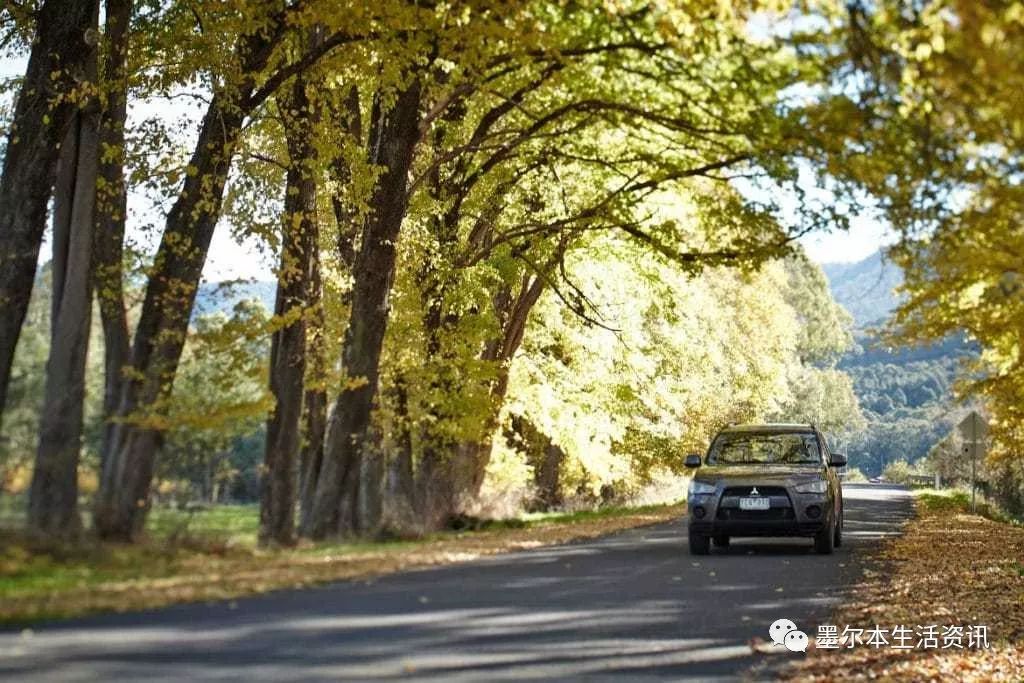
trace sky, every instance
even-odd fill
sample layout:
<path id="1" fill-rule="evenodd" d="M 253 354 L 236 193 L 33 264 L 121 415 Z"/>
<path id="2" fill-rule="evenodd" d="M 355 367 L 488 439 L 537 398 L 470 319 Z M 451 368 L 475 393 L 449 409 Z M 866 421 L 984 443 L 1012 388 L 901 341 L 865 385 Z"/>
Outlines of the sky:
<path id="1" fill-rule="evenodd" d="M 826 234 L 816 233 L 804 237 L 799 240 L 811 259 L 819 263 L 838 263 L 857 262 L 869 256 L 882 247 L 892 244 L 895 240 L 895 235 L 889 227 L 871 219 L 855 219 L 851 221 L 850 231 L 844 232 L 838 231 Z"/>

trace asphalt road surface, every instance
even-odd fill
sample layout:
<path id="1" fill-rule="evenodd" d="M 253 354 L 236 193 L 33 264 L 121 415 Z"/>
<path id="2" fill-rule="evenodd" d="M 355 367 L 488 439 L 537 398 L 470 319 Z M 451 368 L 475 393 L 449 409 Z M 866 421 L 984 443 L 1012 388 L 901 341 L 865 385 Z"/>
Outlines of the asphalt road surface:
<path id="1" fill-rule="evenodd" d="M 897 529 L 911 513 L 910 495 L 898 488 L 847 485 L 844 545 L 831 556 L 813 555 L 810 539 L 737 539 L 729 549 L 698 558 L 688 555 L 683 522 L 631 530 L 594 540 L 503 555 L 445 567 L 405 572 L 376 580 L 340 583 L 313 589 L 281 592 L 230 603 L 184 605 L 145 613 L 103 616 L 35 627 L 32 632 L 0 631 L 0 680 L 23 681 L 260 681 L 412 679 L 416 680 L 651 679 L 694 680 L 766 678 L 792 654 L 753 654 L 747 642 L 754 636 L 768 640 L 767 627 L 778 618 L 790 618 L 811 637 L 859 575 L 866 550 Z"/>

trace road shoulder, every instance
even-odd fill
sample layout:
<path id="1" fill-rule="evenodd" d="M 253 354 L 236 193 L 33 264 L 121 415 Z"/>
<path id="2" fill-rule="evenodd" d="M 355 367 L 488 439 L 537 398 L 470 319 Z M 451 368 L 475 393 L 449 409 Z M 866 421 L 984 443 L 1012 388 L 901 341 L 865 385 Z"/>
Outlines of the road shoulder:
<path id="1" fill-rule="evenodd" d="M 677 519 L 685 512 L 681 504 L 628 509 L 578 518 L 468 532 L 440 534 L 416 541 L 331 545 L 270 551 L 225 547 L 216 544 L 126 547 L 105 546 L 52 550 L 45 564 L 13 540 L 0 544 L 0 624 L 22 626 L 41 620 L 76 617 L 95 613 L 139 611 L 183 603 L 234 599 L 279 590 L 312 586 L 338 581 L 375 577 L 410 569 L 451 564 L 473 560 L 485 556 L 582 540 Z"/>
<path id="2" fill-rule="evenodd" d="M 920 680 L 1019 681 L 1024 667 L 1024 527 L 996 521 L 927 499 L 917 498 L 917 516 L 905 525 L 903 534 L 883 542 L 865 561 L 863 577 L 850 594 L 850 599 L 837 609 L 831 620 L 841 634 L 846 627 L 864 630 L 860 640 L 867 640 L 873 628 L 885 630 L 887 643 L 874 645 L 840 640 L 839 649 L 812 648 L 806 657 L 779 672 L 782 678 L 805 680 L 869 680 L 916 681 Z M 921 629 L 937 625 L 937 648 L 921 641 Z M 981 647 L 978 628 L 973 648 L 970 642 L 970 627 L 984 626 L 988 648 Z M 912 632 L 907 640 L 894 638 L 893 630 L 904 626 Z M 966 627 L 963 637 L 947 627 Z M 903 650 L 893 646 L 898 642 L 912 647 Z"/>

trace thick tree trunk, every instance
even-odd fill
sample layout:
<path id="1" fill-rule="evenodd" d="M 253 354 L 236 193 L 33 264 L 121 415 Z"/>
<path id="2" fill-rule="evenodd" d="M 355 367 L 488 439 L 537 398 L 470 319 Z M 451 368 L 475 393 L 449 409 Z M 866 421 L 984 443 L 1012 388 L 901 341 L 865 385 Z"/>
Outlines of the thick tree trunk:
<path id="1" fill-rule="evenodd" d="M 296 469 L 300 446 L 300 424 L 302 415 L 307 333 L 306 318 L 310 302 L 309 293 L 315 275 L 318 228 L 316 213 L 316 183 L 314 175 L 315 149 L 312 142 L 315 120 L 305 78 L 296 78 L 291 96 L 283 105 L 291 113 L 286 118 L 286 136 L 290 159 L 287 182 L 275 315 L 284 325 L 273 334 L 270 367 L 270 387 L 277 403 L 268 420 L 261 503 L 260 542 L 287 545 L 294 543 L 294 513 L 296 498 Z"/>
<path id="2" fill-rule="evenodd" d="M 300 458 L 300 490 L 299 494 L 300 514 L 299 528 L 305 528 L 312 508 L 312 502 L 318 477 L 322 464 L 327 415 L 327 396 L 325 383 L 327 372 L 326 359 L 325 316 L 323 305 L 318 244 L 314 243 L 314 265 L 311 270 L 311 280 L 309 294 L 310 313 L 307 326 L 307 341 L 310 366 L 307 372 L 304 406 L 304 423 L 303 440 Z"/>
<path id="3" fill-rule="evenodd" d="M 498 429 L 501 410 L 507 395 L 511 360 L 522 344 L 529 315 L 543 292 L 546 279 L 538 275 L 524 278 L 518 293 L 513 297 L 508 290 L 500 292 L 495 299 L 495 305 L 502 331 L 501 337 L 493 340 L 484 350 L 481 359 L 498 364 L 498 373 L 490 388 L 491 408 L 488 420 L 484 423 L 479 440 L 460 444 L 453 457 L 452 476 L 453 497 L 459 502 L 474 499 L 479 496 L 490 459 L 494 435 Z"/>
<path id="4" fill-rule="evenodd" d="M 418 135 L 420 84 L 416 81 L 400 92 L 390 111 L 382 116 L 380 99 L 375 102 L 374 128 L 370 137 L 371 161 L 384 169 L 371 198 L 371 211 L 364 224 L 360 249 L 354 265 L 351 317 L 343 345 L 342 366 L 346 383 L 336 401 L 328 426 L 323 466 L 315 496 L 309 532 L 317 539 L 349 532 L 369 531 L 375 520 L 358 520 L 359 479 L 362 472 L 376 469 L 362 464 L 362 457 L 378 382 L 381 353 L 388 316 L 388 302 L 395 266 L 397 240 L 408 205 L 408 176 Z"/>
<path id="5" fill-rule="evenodd" d="M 51 327 L 51 341 L 47 365 L 44 401 L 40 416 L 40 435 L 29 496 L 28 524 L 34 530 L 51 535 L 72 536 L 79 531 L 77 472 L 81 445 L 86 363 L 91 318 L 91 260 L 95 221 L 94 209 L 99 151 L 99 113 L 94 102 L 76 116 L 63 145 L 54 202 Z M 95 61 L 87 71 L 88 76 L 95 78 Z"/>
<path id="6" fill-rule="evenodd" d="M 306 393 L 306 431 L 300 467 L 300 534 L 309 536 L 312 523 L 312 511 L 317 485 L 322 468 L 327 421 L 327 394 L 325 385 L 327 372 L 324 311 L 322 304 L 322 284 L 318 268 L 314 273 L 315 307 L 309 336 L 313 361 L 309 381 L 312 386 Z M 345 200 L 343 192 L 336 192 L 331 199 L 337 230 L 337 251 L 341 266 L 350 273 L 355 263 L 358 226 L 356 220 L 356 210 Z M 330 112 L 331 124 L 339 130 L 344 130 L 351 140 L 359 144 L 362 139 L 362 123 L 358 88 L 351 87 L 342 107 Z M 345 188 L 351 181 L 349 162 L 343 154 L 337 154 L 330 164 L 330 171 L 338 188 Z M 351 290 L 343 292 L 341 304 L 346 308 L 351 304 Z"/>
<path id="7" fill-rule="evenodd" d="M 97 223 L 93 259 L 93 278 L 103 326 L 105 359 L 103 412 L 104 428 L 101 456 L 109 452 L 113 429 L 112 419 L 116 412 L 125 368 L 130 362 L 130 336 L 123 290 L 123 254 L 127 199 L 124 170 L 125 135 L 127 92 L 126 63 L 130 22 L 133 0 L 106 0 L 106 16 L 104 65 L 102 80 L 106 103 L 101 114 L 99 182 L 96 199 Z"/>
<path id="8" fill-rule="evenodd" d="M 342 192 L 332 195 L 332 207 L 337 226 L 337 250 L 341 265 L 351 272 L 354 267 L 357 253 L 358 224 L 356 220 L 357 212 L 356 208 L 346 201 Z M 362 143 L 363 135 L 359 90 L 353 86 L 348 92 L 342 110 L 332 112 L 332 118 L 335 126 L 345 131 L 350 141 L 358 145 Z M 351 169 L 345 155 L 339 154 L 332 160 L 331 171 L 335 182 L 340 188 L 351 184 Z M 347 291 L 343 303 L 348 306 L 351 302 L 351 291 Z"/>
<path id="9" fill-rule="evenodd" d="M 400 376 L 395 379 L 391 389 L 396 419 L 392 427 L 395 452 L 388 471 L 387 489 L 390 499 L 396 502 L 398 507 L 411 510 L 415 504 L 415 487 L 412 437 L 408 423 L 408 392 L 404 378 Z"/>
<path id="10" fill-rule="evenodd" d="M 141 530 L 148 507 L 149 490 L 157 453 L 162 444 L 163 435 L 150 418 L 159 416 L 164 412 L 183 347 L 203 265 L 218 217 L 231 156 L 240 131 L 243 118 L 236 103 L 226 103 L 222 94 L 214 98 L 204 119 L 197 145 L 190 163 L 198 171 L 186 179 L 184 188 L 171 210 L 156 259 L 157 267 L 150 277 L 132 349 L 131 377 L 124 381 L 118 406 L 117 421 L 110 440 L 111 451 L 106 454 L 94 516 L 96 526 L 102 538 L 130 540 Z"/>
<path id="11" fill-rule="evenodd" d="M 36 14 L 37 28 L 24 80 L 18 95 L 7 141 L 0 184 L 0 419 L 6 398 L 15 349 L 32 291 L 40 247 L 47 217 L 47 206 L 55 178 L 60 143 L 64 140 L 77 109 L 74 98 L 63 97 L 87 81 L 88 64 L 95 62 L 95 31 L 89 31 L 95 25 L 98 0 L 45 0 Z"/>
<path id="12" fill-rule="evenodd" d="M 215 226 L 219 218 L 225 184 L 242 125 L 248 112 L 260 103 L 250 97 L 256 88 L 254 75 L 262 70 L 285 32 L 284 15 L 277 14 L 269 26 L 242 38 L 238 49 L 243 80 L 234 87 L 216 93 L 204 117 L 182 190 L 168 215 L 166 225 L 149 280 L 132 348 L 129 378 L 124 379 L 108 450 L 102 458 L 103 468 L 94 509 L 94 522 L 100 537 L 107 539 L 131 540 L 142 530 L 149 505 L 149 493 L 157 455 L 163 441 L 162 423 L 188 329 L 191 312 Z"/>
<path id="13" fill-rule="evenodd" d="M 465 506 L 479 496 L 490 458 L 494 435 L 499 427 L 500 412 L 508 390 L 509 364 L 522 342 L 529 314 L 544 290 L 544 279 L 540 277 L 524 277 L 521 288 L 514 296 L 508 287 L 494 296 L 494 306 L 502 334 L 488 343 L 481 355 L 481 359 L 497 365 L 497 374 L 490 387 L 490 409 L 487 418 L 481 426 L 478 438 L 460 443 L 446 443 L 438 448 L 436 443 L 424 447 L 416 475 L 416 509 L 427 527 L 436 527 L 449 517 L 461 512 Z"/>
<path id="14" fill-rule="evenodd" d="M 525 416 L 515 415 L 511 419 L 505 434 L 509 445 L 521 451 L 526 457 L 528 462 L 533 469 L 535 492 L 535 497 L 530 506 L 532 511 L 546 511 L 559 506 L 564 502 L 561 487 L 561 468 L 565 458 L 565 452 Z"/>

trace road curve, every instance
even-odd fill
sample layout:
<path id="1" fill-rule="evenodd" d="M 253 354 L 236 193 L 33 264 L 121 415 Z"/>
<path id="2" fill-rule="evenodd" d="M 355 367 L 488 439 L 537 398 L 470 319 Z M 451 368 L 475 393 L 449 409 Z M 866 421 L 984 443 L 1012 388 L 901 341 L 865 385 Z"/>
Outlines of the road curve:
<path id="1" fill-rule="evenodd" d="M 830 557 L 812 554 L 810 540 L 739 539 L 726 551 L 699 558 L 688 555 L 682 521 L 627 531 L 594 540 L 491 557 L 466 563 L 391 575 L 371 582 L 346 582 L 313 589 L 287 591 L 226 603 L 184 605 L 150 612 L 95 617 L 39 626 L 31 632 L 0 631 L 0 679 L 24 681 L 231 681 L 382 680 L 667 679 L 764 678 L 790 655 L 753 655 L 747 643 L 753 637 L 766 638 L 769 623 L 788 617 L 811 636 L 858 576 L 867 551 L 913 514 L 910 494 L 895 487 L 847 484 L 845 544 Z"/>

